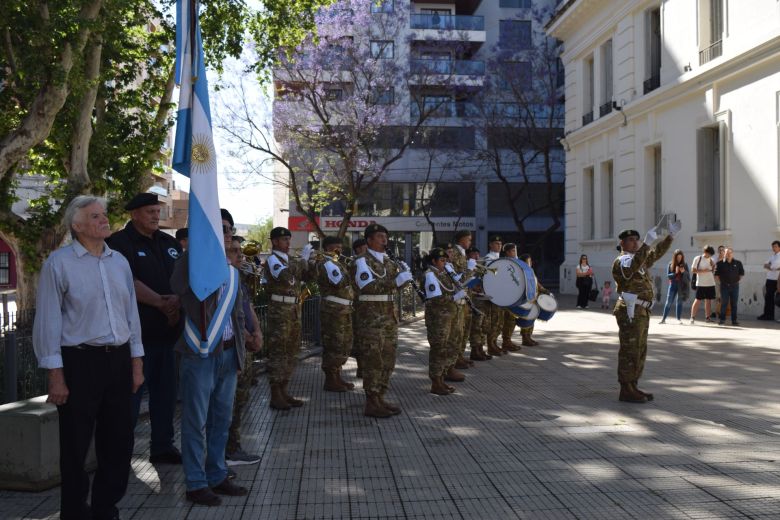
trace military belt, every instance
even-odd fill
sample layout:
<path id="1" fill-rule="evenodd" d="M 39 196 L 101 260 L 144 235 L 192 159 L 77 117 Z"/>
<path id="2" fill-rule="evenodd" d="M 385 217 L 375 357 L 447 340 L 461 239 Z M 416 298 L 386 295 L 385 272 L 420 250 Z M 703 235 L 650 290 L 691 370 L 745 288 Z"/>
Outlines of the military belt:
<path id="1" fill-rule="evenodd" d="M 393 295 L 374 295 L 368 294 L 364 295 L 362 294 L 358 296 L 359 301 L 372 302 L 389 302 L 393 301 Z"/>
<path id="2" fill-rule="evenodd" d="M 350 306 L 352 305 L 352 301 L 350 300 L 334 296 L 326 296 L 325 295 L 324 300 L 336 303 L 342 305 L 346 306 Z"/>
<path id="3" fill-rule="evenodd" d="M 654 305 L 654 302 L 640 299 L 636 299 L 636 305 L 644 308 L 647 310 L 651 310 Z M 621 295 L 620 300 L 624 301 Z"/>
<path id="4" fill-rule="evenodd" d="M 299 303 L 299 299 L 296 297 L 285 296 L 273 294 L 271 296 L 271 301 L 290 304 L 295 304 Z"/>

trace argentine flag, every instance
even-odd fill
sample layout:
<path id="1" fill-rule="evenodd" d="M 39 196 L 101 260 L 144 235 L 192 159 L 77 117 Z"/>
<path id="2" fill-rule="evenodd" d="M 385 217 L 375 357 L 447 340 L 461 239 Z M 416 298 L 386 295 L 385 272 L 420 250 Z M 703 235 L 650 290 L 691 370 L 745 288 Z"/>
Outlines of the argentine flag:
<path id="1" fill-rule="evenodd" d="M 227 265 L 218 192 L 216 156 L 212 133 L 207 80 L 204 61 L 201 34 L 198 20 L 199 0 L 177 0 L 176 82 L 181 86 L 173 160 L 173 169 L 190 178 L 189 217 L 189 283 L 194 294 L 201 301 L 222 288 L 211 323 L 205 323 L 205 315 L 186 317 L 184 335 L 186 342 L 195 353 L 205 358 L 222 343 L 224 328 L 229 320 L 238 290 L 238 270 Z"/>

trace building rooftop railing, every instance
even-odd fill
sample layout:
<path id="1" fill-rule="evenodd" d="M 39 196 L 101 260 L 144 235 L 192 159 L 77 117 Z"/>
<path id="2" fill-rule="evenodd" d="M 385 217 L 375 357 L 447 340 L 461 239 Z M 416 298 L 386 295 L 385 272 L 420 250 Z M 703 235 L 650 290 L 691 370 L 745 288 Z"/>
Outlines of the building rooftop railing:
<path id="1" fill-rule="evenodd" d="M 410 18 L 410 27 L 413 29 L 454 30 L 477 31 L 484 31 L 484 16 L 428 14 L 412 14 Z"/>
<path id="2" fill-rule="evenodd" d="M 410 64 L 411 74 L 466 75 L 483 76 L 485 73 L 485 61 L 469 60 L 428 59 L 411 59 Z"/>

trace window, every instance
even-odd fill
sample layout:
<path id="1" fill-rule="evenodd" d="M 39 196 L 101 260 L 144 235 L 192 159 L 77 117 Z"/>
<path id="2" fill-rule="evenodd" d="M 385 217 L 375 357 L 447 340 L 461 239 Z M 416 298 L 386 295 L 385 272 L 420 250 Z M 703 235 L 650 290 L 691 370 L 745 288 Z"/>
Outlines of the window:
<path id="1" fill-rule="evenodd" d="M 556 58 L 556 87 L 560 87 L 564 86 L 565 82 L 565 69 L 562 61 L 560 58 Z"/>
<path id="2" fill-rule="evenodd" d="M 341 101 L 343 98 L 343 89 L 337 88 L 329 88 L 325 90 L 325 99 L 328 101 Z"/>
<path id="3" fill-rule="evenodd" d="M 725 184 L 723 131 L 719 125 L 700 129 L 697 136 L 698 182 L 697 191 L 698 213 L 698 231 L 722 230 L 725 226 Z"/>
<path id="4" fill-rule="evenodd" d="M 436 148 L 445 149 L 452 148 L 464 150 L 470 149 L 474 149 L 475 143 L 475 129 L 467 127 L 422 127 L 417 130 L 417 134 L 409 145 L 414 148 Z"/>
<path id="5" fill-rule="evenodd" d="M 392 13 L 394 10 L 394 0 L 373 0 L 371 4 L 371 13 Z"/>
<path id="6" fill-rule="evenodd" d="M 357 203 L 357 207 L 356 216 L 403 216 L 404 200 L 403 184 L 399 183 L 377 183 L 370 189 L 362 194 Z"/>
<path id="7" fill-rule="evenodd" d="M 513 217 L 511 205 L 518 209 L 521 217 L 533 212 L 534 216 L 541 217 L 547 217 L 555 214 L 562 216 L 565 197 L 565 188 L 563 183 L 553 183 L 552 188 L 548 194 L 548 186 L 547 182 L 531 183 L 509 183 L 509 190 L 511 202 L 507 196 L 507 186 L 501 182 L 492 182 L 487 184 L 488 198 L 488 217 Z"/>
<path id="8" fill-rule="evenodd" d="M 499 7 L 504 8 L 531 8 L 531 0 L 500 0 Z"/>
<path id="9" fill-rule="evenodd" d="M 643 91 L 645 95 L 660 86 L 661 52 L 661 25 L 660 8 L 654 8 L 646 12 L 645 21 L 646 38 L 645 67 L 645 80 L 643 86 Z"/>
<path id="10" fill-rule="evenodd" d="M 371 40 L 370 45 L 370 49 L 372 58 L 379 59 L 392 59 L 394 56 L 394 41 L 378 40 Z"/>
<path id="11" fill-rule="evenodd" d="M 521 20 L 500 20 L 499 25 L 499 45 L 509 49 L 517 50 L 528 49 L 532 48 L 532 40 L 531 21 Z"/>
<path id="12" fill-rule="evenodd" d="M 427 213 L 429 217 L 452 217 L 459 216 L 472 218 L 475 214 L 475 183 L 463 182 L 439 182 L 437 183 L 416 183 L 414 193 L 414 199 L 411 204 L 414 209 L 414 216 L 423 216 Z"/>
<path id="13" fill-rule="evenodd" d="M 372 94 L 372 102 L 377 105 L 390 105 L 394 104 L 394 88 L 392 87 L 386 88 L 378 87 L 373 89 Z"/>
<path id="14" fill-rule="evenodd" d="M 0 285 L 10 285 L 10 253 L 6 252 L 2 252 L 0 255 Z"/>
<path id="15" fill-rule="evenodd" d="M 600 117 L 606 115 L 612 111 L 613 85 L 613 51 L 612 40 L 610 39 L 602 45 L 601 52 L 602 64 L 601 73 L 601 104 L 599 113 Z"/>
<path id="16" fill-rule="evenodd" d="M 498 85 L 500 89 L 510 91 L 531 88 L 531 63 L 524 61 L 504 61 L 500 63 L 500 74 L 498 80 Z"/>
<path id="17" fill-rule="evenodd" d="M 650 193 L 652 193 L 652 200 L 649 206 L 652 212 L 650 218 L 652 223 L 657 223 L 660 219 L 662 212 L 662 147 L 659 145 L 651 148 L 651 166 Z"/>
<path id="18" fill-rule="evenodd" d="M 582 114 L 582 125 L 585 126 L 593 121 L 594 91 L 594 63 L 592 55 L 583 62 L 583 85 L 584 85 Z"/>
<path id="19" fill-rule="evenodd" d="M 708 62 L 722 55 L 722 44 L 725 22 L 724 17 L 723 0 L 698 0 L 699 4 L 699 30 L 700 38 L 699 47 L 700 51 L 699 56 L 699 61 L 700 65 Z"/>
<path id="20" fill-rule="evenodd" d="M 594 171 L 592 167 L 584 170 L 583 175 L 583 205 L 582 224 L 583 228 L 582 235 L 582 240 L 593 240 L 595 236 L 594 187 Z"/>
<path id="21" fill-rule="evenodd" d="M 614 185 L 613 164 L 612 160 L 602 163 L 602 198 L 601 202 L 602 210 L 602 225 L 601 234 L 602 238 L 610 238 L 614 236 Z"/>

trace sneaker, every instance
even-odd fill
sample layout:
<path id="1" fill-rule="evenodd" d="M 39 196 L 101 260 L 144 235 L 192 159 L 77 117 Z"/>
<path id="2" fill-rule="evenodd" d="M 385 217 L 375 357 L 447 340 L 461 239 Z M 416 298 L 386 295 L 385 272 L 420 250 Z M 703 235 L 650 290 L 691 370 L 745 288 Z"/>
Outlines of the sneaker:
<path id="1" fill-rule="evenodd" d="M 695 319 L 693 318 L 691 318 L 689 323 L 690 325 L 694 325 L 695 323 Z"/>
<path id="2" fill-rule="evenodd" d="M 712 323 L 714 322 L 713 319 L 712 319 L 708 317 L 706 320 L 707 323 Z"/>
<path id="3" fill-rule="evenodd" d="M 677 324 L 679 325 L 683 325 L 683 321 L 681 320 L 677 320 Z"/>
<path id="4" fill-rule="evenodd" d="M 249 465 L 258 463 L 261 459 L 260 455 L 249 454 L 240 449 L 230 453 L 226 453 L 226 463 L 228 466 Z"/>
<path id="5" fill-rule="evenodd" d="M 578 309 L 582 309 L 583 307 L 579 305 L 577 305 L 576 308 Z"/>
<path id="6" fill-rule="evenodd" d="M 718 323 L 718 325 L 724 325 L 725 323 L 725 321 L 723 320 L 719 320 Z"/>
<path id="7" fill-rule="evenodd" d="M 186 491 L 186 499 L 197 504 L 207 506 L 217 506 L 221 504 L 221 499 L 209 487 L 203 488 L 191 491 Z"/>
<path id="8" fill-rule="evenodd" d="M 741 324 L 737 321 L 732 321 L 732 326 L 738 326 Z"/>
<path id="9" fill-rule="evenodd" d="M 664 324 L 666 323 L 664 319 L 663 319 L 659 321 L 659 324 Z"/>

